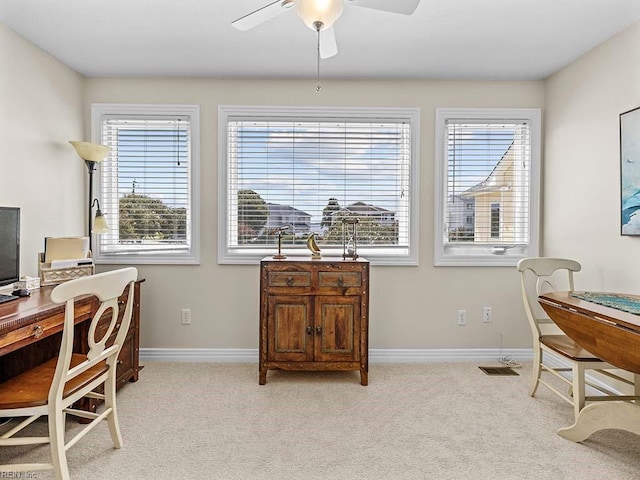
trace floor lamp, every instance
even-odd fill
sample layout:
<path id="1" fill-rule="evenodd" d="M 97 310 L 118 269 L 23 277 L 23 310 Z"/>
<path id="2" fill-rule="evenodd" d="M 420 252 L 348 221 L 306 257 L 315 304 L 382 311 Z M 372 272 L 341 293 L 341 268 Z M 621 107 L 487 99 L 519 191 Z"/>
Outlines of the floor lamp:
<path id="1" fill-rule="evenodd" d="M 103 161 L 111 149 L 103 145 L 79 141 L 69 141 L 76 151 L 79 156 L 84 160 L 88 169 L 89 177 L 88 227 L 89 249 L 92 250 L 92 233 L 100 234 L 108 232 L 108 226 L 105 218 L 101 211 L 98 198 L 93 199 L 93 175 L 97 167 L 97 164 Z M 95 220 L 92 217 L 93 206 L 97 204 Z"/>

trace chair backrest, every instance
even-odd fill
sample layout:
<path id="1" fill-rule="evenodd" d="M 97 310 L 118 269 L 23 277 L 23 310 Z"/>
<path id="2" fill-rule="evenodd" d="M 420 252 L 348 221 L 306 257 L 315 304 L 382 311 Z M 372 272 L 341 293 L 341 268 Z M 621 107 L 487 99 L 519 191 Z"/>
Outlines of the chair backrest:
<path id="1" fill-rule="evenodd" d="M 97 274 L 69 281 L 56 286 L 51 293 L 51 299 L 56 303 L 66 303 L 64 324 L 60 352 L 49 397 L 50 402 L 61 399 L 66 384 L 86 371 L 102 362 L 115 372 L 117 357 L 129 328 L 133 310 L 134 286 L 137 276 L 137 269 L 132 267 Z M 88 345 L 83 346 L 87 352 L 82 362 L 76 365 L 71 365 L 74 343 L 75 300 L 85 295 L 94 295 L 100 303 L 90 323 L 88 334 Z M 123 315 L 120 315 L 120 306 L 118 300 L 128 287 L 128 298 Z M 117 332 L 114 341 L 106 344 L 117 328 Z M 104 329 L 106 320 L 109 325 Z"/>
<path id="2" fill-rule="evenodd" d="M 563 333 L 544 312 L 538 303 L 537 298 L 540 294 L 561 290 L 574 291 L 574 282 L 573 273 L 581 270 L 581 265 L 576 261 L 570 259 L 546 257 L 532 257 L 520 260 L 516 266 L 521 275 L 521 292 L 526 313 L 535 341 L 543 334 Z M 534 281 L 532 286 L 530 280 Z"/>

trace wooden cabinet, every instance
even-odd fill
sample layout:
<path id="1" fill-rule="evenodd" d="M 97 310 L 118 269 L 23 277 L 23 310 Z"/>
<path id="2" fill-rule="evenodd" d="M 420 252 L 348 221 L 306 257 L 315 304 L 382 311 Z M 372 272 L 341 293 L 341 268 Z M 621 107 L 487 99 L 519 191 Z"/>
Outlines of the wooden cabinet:
<path id="1" fill-rule="evenodd" d="M 363 259 L 354 260 L 337 258 L 317 259 L 290 259 L 278 260 L 267 258 L 261 261 L 260 297 L 259 384 L 265 384 L 268 369 L 297 370 L 360 370 L 361 385 L 368 385 L 368 304 L 369 262 Z"/>

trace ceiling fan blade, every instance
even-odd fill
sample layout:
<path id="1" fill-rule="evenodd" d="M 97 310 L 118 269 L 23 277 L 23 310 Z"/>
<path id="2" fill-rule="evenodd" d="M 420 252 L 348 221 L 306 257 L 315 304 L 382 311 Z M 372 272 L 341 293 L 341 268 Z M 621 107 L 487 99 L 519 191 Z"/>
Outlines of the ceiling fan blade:
<path id="1" fill-rule="evenodd" d="M 338 52 L 336 39 L 335 34 L 333 27 L 320 31 L 320 56 L 322 59 L 329 58 L 336 55 Z"/>
<path id="2" fill-rule="evenodd" d="M 421 0 L 350 0 L 349 3 L 356 6 L 380 10 L 399 14 L 410 15 L 415 11 Z"/>
<path id="3" fill-rule="evenodd" d="M 282 5 L 282 0 L 276 0 L 271 3 L 232 22 L 232 25 L 239 30 L 244 31 L 248 30 L 270 19 L 275 17 L 286 10 Z"/>

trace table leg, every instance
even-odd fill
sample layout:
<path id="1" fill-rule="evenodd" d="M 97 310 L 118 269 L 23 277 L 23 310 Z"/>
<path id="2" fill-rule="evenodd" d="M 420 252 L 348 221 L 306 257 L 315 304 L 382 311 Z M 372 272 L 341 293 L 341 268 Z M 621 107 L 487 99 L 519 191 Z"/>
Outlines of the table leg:
<path id="1" fill-rule="evenodd" d="M 592 403 L 581 410 L 574 424 L 570 427 L 563 428 L 558 431 L 558 435 L 569 440 L 576 442 L 581 442 L 597 431 L 605 429 L 618 429 L 628 431 L 640 435 L 640 405 L 626 402 L 616 402 L 606 401 L 601 403 Z"/>

